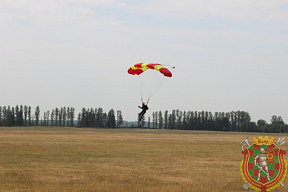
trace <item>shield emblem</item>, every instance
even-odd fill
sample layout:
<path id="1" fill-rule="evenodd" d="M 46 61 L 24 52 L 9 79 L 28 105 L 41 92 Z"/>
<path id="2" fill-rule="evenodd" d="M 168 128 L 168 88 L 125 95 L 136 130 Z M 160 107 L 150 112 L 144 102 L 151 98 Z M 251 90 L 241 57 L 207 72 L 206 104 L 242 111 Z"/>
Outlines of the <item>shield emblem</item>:
<path id="1" fill-rule="evenodd" d="M 282 185 L 287 173 L 287 163 L 282 156 L 287 153 L 280 148 L 281 142 L 276 144 L 273 137 L 253 137 L 253 145 L 250 145 L 247 138 L 240 143 L 243 144 L 241 153 L 244 155 L 244 159 L 240 162 L 240 169 L 241 175 L 243 179 L 246 183 L 243 187 L 247 189 L 250 187 L 256 191 L 266 192 L 267 191 L 271 191 Z M 248 146 L 245 150 L 243 146 Z M 283 145 L 285 142 L 282 142 Z"/>

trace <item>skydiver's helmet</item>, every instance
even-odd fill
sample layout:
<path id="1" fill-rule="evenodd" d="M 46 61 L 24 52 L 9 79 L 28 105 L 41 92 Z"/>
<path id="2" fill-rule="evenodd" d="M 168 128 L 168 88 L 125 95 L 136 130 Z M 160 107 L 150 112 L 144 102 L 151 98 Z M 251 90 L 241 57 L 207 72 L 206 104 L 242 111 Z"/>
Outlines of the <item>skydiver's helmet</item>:
<path id="1" fill-rule="evenodd" d="M 145 104 L 145 102 L 142 102 L 142 106 L 146 105 Z"/>

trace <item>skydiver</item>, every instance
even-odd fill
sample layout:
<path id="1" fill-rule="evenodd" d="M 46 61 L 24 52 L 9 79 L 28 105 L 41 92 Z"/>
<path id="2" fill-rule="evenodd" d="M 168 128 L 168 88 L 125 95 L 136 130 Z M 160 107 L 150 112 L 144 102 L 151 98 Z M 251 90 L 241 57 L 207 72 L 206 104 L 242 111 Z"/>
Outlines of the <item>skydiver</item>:
<path id="1" fill-rule="evenodd" d="M 142 107 L 138 106 L 141 110 L 142 108 L 142 110 L 138 115 L 138 120 L 141 121 L 144 115 L 149 108 L 148 109 L 147 103 L 146 105 L 143 101 L 142 103 Z"/>

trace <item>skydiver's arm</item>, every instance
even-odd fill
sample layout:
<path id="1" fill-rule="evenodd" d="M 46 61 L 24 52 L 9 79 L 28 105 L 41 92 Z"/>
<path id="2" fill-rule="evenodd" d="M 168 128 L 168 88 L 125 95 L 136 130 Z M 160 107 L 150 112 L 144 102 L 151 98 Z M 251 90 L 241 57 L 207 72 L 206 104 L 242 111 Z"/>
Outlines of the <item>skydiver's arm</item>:
<path id="1" fill-rule="evenodd" d="M 138 106 L 141 110 L 143 108 L 139 106 Z"/>

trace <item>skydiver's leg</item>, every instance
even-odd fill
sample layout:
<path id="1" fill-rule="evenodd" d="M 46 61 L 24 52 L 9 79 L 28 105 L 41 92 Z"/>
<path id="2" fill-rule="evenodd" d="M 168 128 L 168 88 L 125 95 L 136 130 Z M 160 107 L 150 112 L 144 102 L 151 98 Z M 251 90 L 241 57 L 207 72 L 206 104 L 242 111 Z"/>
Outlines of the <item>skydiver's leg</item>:
<path id="1" fill-rule="evenodd" d="M 140 113 L 139 116 L 139 121 L 141 121 L 144 114 L 142 113 Z"/>
<path id="2" fill-rule="evenodd" d="M 138 116 L 139 116 L 139 120 L 140 122 L 142 118 L 145 113 L 145 111 L 141 111 Z"/>

